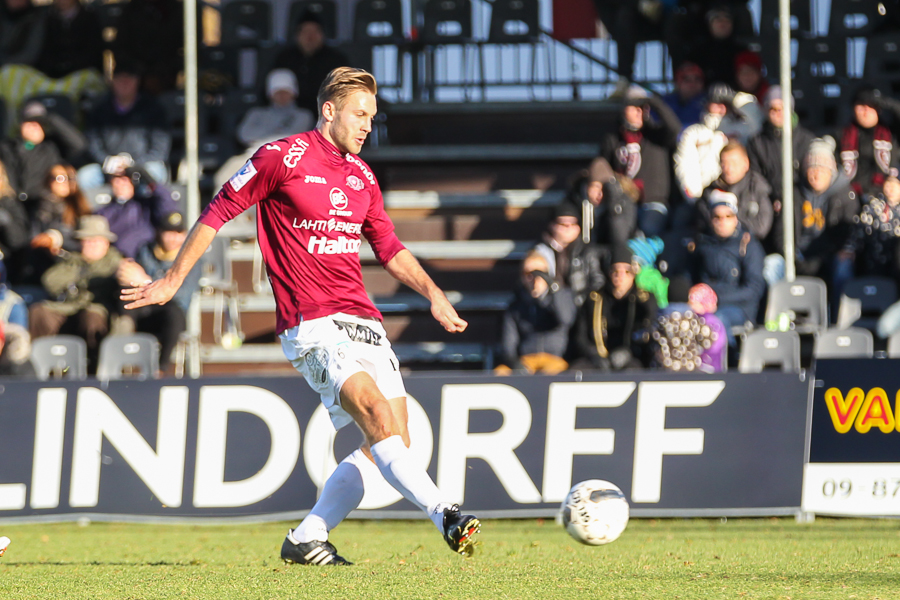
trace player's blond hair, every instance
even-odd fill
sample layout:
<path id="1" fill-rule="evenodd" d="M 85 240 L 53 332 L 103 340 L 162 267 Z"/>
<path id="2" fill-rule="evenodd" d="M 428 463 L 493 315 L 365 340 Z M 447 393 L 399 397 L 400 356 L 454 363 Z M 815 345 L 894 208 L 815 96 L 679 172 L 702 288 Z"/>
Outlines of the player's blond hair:
<path id="1" fill-rule="evenodd" d="M 319 89 L 317 97 L 318 110 L 320 115 L 325 103 L 331 101 L 337 110 L 341 110 L 348 97 L 354 93 L 361 91 L 377 94 L 377 84 L 374 76 L 362 69 L 344 66 L 333 69 L 326 77 Z"/>

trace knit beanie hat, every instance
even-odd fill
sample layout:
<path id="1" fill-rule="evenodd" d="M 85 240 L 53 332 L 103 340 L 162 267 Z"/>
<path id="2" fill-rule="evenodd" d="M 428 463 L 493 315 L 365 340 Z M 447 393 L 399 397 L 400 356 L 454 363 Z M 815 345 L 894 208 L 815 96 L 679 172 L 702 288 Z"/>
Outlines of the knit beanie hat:
<path id="1" fill-rule="evenodd" d="M 764 97 L 763 101 L 764 107 L 767 111 L 771 108 L 771 104 L 773 100 L 783 100 L 782 89 L 780 85 L 774 85 L 769 88 Z M 790 107 L 792 111 L 795 105 L 793 97 L 790 97 Z"/>
<path id="2" fill-rule="evenodd" d="M 810 145 L 806 158 L 806 168 L 819 167 L 824 167 L 836 172 L 837 170 L 835 155 L 836 141 L 830 136 L 825 136 L 822 138 L 816 138 Z"/>

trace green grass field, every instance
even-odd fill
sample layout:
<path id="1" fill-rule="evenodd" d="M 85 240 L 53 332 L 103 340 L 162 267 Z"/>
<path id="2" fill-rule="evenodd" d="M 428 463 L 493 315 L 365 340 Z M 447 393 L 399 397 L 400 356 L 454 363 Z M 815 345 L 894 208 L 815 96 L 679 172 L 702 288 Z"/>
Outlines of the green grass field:
<path id="1" fill-rule="evenodd" d="M 332 534 L 332 541 L 355 566 L 316 568 L 282 564 L 277 552 L 289 524 L 206 526 L 91 524 L 0 525 L 0 533 L 13 539 L 5 556 L 0 559 L 0 598 L 7 600 L 80 598 L 104 600 L 183 598 L 233 599 L 305 598 L 316 599 L 553 598 L 692 599 L 900 599 L 900 521 L 819 519 L 812 524 L 797 524 L 791 519 L 719 520 L 633 520 L 619 541 L 604 547 L 580 546 L 552 521 L 519 520 L 485 521 L 476 557 L 467 560 L 450 553 L 430 522 L 347 522 Z"/>

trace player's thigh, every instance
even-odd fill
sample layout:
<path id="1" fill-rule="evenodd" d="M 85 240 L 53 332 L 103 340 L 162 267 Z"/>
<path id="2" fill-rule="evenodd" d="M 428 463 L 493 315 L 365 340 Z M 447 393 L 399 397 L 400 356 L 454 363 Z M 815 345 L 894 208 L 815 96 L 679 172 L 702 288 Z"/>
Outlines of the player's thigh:
<path id="1" fill-rule="evenodd" d="M 397 433 L 398 427 L 395 422 L 390 404 L 383 394 L 370 374 L 364 370 L 347 377 L 340 389 L 340 401 L 342 409 L 350 414 L 365 435 L 368 442 L 373 443 Z"/>

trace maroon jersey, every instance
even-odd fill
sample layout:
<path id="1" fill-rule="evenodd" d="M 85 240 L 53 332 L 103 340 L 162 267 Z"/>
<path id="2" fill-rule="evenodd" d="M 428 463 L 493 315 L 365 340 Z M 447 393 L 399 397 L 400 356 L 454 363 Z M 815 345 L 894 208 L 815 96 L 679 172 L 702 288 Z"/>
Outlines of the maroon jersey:
<path id="1" fill-rule="evenodd" d="M 341 153 L 315 129 L 263 145 L 243 167 L 227 182 L 200 216 L 199 221 L 217 230 L 228 221 L 256 203 L 258 239 L 276 302 L 278 333 L 293 327 L 302 321 L 341 312 L 380 319 L 381 315 L 367 295 L 363 283 L 359 254 L 362 233 L 383 266 L 404 248 L 394 233 L 394 227 L 385 211 L 381 191 L 370 169 L 355 155 Z"/>

